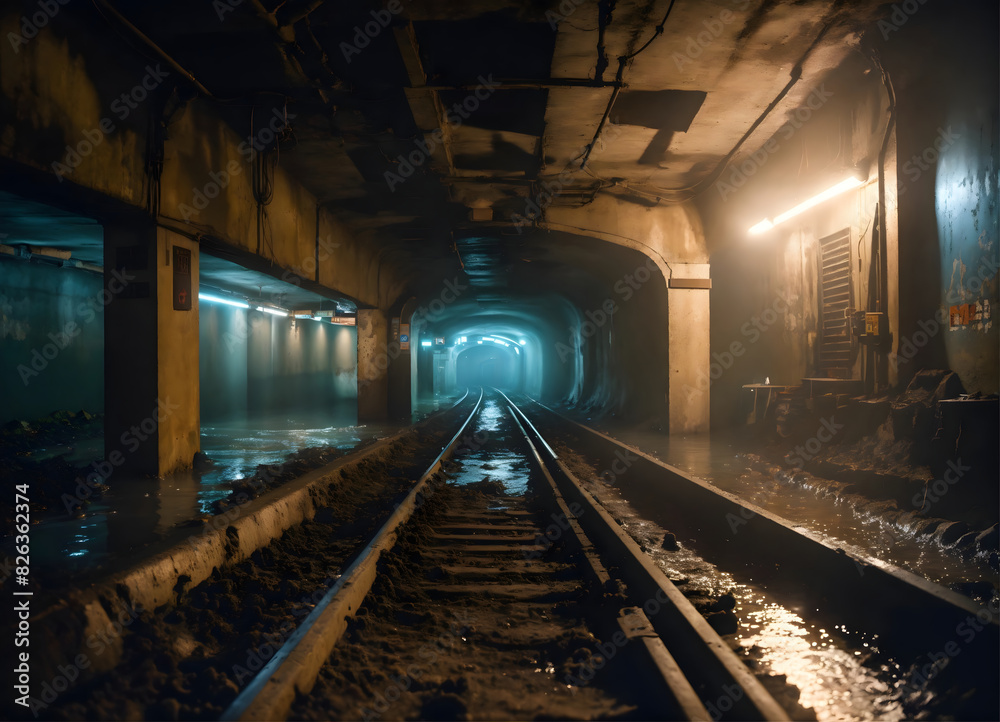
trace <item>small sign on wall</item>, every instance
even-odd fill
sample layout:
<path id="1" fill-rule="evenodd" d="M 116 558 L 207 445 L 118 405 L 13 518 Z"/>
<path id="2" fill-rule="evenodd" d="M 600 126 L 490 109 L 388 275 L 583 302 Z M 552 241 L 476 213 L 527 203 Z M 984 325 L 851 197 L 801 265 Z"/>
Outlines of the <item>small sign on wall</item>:
<path id="1" fill-rule="evenodd" d="M 399 338 L 400 350 L 410 350 L 410 324 L 400 324 L 400 333 Z"/>
<path id="2" fill-rule="evenodd" d="M 193 306 L 192 299 L 191 250 L 175 245 L 173 249 L 173 310 L 191 310 Z"/>

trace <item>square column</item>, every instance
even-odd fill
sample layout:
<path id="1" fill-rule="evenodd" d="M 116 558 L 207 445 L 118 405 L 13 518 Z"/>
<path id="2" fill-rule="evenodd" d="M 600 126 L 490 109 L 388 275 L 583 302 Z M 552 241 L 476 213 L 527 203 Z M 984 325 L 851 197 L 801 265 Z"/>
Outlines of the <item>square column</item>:
<path id="1" fill-rule="evenodd" d="M 357 375 L 358 397 L 358 423 L 387 420 L 388 414 L 388 371 L 390 361 L 387 344 L 388 332 L 388 324 L 385 314 L 379 309 L 359 309 L 357 313 Z"/>
<path id="2" fill-rule="evenodd" d="M 412 400 L 411 396 L 412 378 L 410 343 L 410 315 L 406 314 L 400 317 L 393 318 L 390 328 L 390 337 L 388 347 L 389 364 L 388 373 L 388 395 L 389 417 L 394 420 L 410 420 L 412 412 Z"/>
<path id="3" fill-rule="evenodd" d="M 668 282 L 668 411 L 669 433 L 697 433 L 709 431 L 710 409 L 710 393 L 700 385 L 709 372 L 710 356 L 710 293 L 709 264 L 691 264 L 671 263 L 672 274 Z"/>
<path id="4" fill-rule="evenodd" d="M 105 455 L 113 471 L 161 477 L 191 467 L 195 453 L 200 450 L 198 290 L 198 243 L 157 227 L 146 219 L 130 219 L 105 226 L 103 311 L 105 315 Z"/>

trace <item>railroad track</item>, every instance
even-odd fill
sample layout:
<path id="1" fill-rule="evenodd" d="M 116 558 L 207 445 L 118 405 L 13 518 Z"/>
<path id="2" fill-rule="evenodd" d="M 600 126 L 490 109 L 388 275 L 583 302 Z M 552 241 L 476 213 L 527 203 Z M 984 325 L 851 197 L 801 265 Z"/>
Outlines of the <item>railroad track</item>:
<path id="1" fill-rule="evenodd" d="M 211 718 L 237 719 L 328 718 L 594 717 L 701 719 L 787 719 L 786 712 L 651 559 L 593 497 L 563 462 L 581 470 L 607 468 L 627 450 L 630 465 L 618 488 L 645 503 L 653 521 L 686 534 L 710 558 L 775 584 L 808 579 L 794 588 L 821 617 L 880 635 L 880 648 L 925 670 L 944 651 L 953 658 L 934 684 L 987 710 L 996 672 L 997 622 L 968 599 L 874 561 L 852 557 L 774 516 L 598 432 L 570 423 L 539 404 L 493 391 L 471 393 L 453 409 L 330 468 L 317 470 L 248 504 L 225 522 L 43 611 L 50 638 L 42 644 L 53 668 L 79 655 L 87 639 L 107 640 L 71 696 L 68 716 Z M 125 633 L 102 620 L 123 606 L 142 611 L 140 622 Z M 148 649 L 162 643 L 172 661 L 166 677 Z M 123 698 L 122 682 L 142 690 Z M 551 446 L 575 450 L 560 460 Z M 761 678 L 779 695 L 784 684 Z M 86 626 L 78 623 L 78 609 L 87 609 Z"/>
<path id="2" fill-rule="evenodd" d="M 482 391 L 472 412 L 371 541 L 286 642 L 224 712 L 223 720 L 274 720 L 291 716 L 390 718 L 484 716 L 653 716 L 677 719 L 787 719 L 786 713 L 697 611 L 563 465 L 523 412 L 500 391 Z M 360 679 L 367 663 L 382 684 Z"/>

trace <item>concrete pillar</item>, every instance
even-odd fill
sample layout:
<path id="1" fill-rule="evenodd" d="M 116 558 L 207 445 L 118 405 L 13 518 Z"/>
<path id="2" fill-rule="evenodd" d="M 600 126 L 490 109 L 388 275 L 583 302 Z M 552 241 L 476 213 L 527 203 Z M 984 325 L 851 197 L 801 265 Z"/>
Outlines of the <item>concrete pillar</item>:
<path id="1" fill-rule="evenodd" d="M 704 378 L 710 371 L 710 343 L 709 264 L 689 264 L 671 263 L 672 272 L 668 284 L 668 419 L 669 433 L 707 432 L 709 428 L 710 394 L 703 389 Z"/>
<path id="2" fill-rule="evenodd" d="M 447 351 L 443 349 L 441 350 L 435 349 L 433 356 L 433 394 L 437 396 L 445 393 L 447 389 L 446 378 L 448 355 Z"/>
<path id="3" fill-rule="evenodd" d="M 388 383 L 388 397 L 389 417 L 394 420 L 405 420 L 410 418 L 412 413 L 412 373 L 411 366 L 412 362 L 411 349 L 413 348 L 412 331 L 410 323 L 415 304 L 415 299 L 411 299 L 403 305 L 400 315 L 394 318 L 390 325 Z M 401 335 L 405 335 L 405 349 Z"/>
<path id="4" fill-rule="evenodd" d="M 105 454 L 115 471 L 162 477 L 190 467 L 200 446 L 198 291 L 198 244 L 144 220 L 129 219 L 105 225 L 104 303 L 105 323 Z"/>
<path id="5" fill-rule="evenodd" d="M 388 324 L 385 314 L 379 309 L 359 309 L 357 313 L 357 373 L 358 395 L 358 423 L 387 420 L 388 414 L 388 376 L 389 358 L 387 342 L 388 334 Z"/>

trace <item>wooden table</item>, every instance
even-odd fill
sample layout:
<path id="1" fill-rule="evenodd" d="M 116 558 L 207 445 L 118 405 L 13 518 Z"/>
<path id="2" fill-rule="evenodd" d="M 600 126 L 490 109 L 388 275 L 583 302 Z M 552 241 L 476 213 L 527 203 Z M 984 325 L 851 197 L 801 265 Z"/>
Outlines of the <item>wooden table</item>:
<path id="1" fill-rule="evenodd" d="M 772 391 L 785 391 L 795 387 L 791 385 L 767 384 L 744 384 L 742 388 L 754 391 L 754 405 L 751 420 L 747 423 L 754 424 L 758 421 L 757 413 L 759 392 L 763 390 L 767 391 L 765 407 L 761 419 L 765 419 L 771 402 Z"/>

